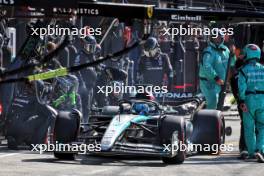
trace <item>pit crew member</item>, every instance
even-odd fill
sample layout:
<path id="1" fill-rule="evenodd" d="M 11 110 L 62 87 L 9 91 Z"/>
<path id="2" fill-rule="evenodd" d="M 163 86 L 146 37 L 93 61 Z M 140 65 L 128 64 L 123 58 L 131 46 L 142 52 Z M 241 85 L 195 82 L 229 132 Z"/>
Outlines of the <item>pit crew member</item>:
<path id="1" fill-rule="evenodd" d="M 224 84 L 226 73 L 229 56 L 232 60 L 231 65 L 234 65 L 235 59 L 235 57 L 233 53 L 231 53 L 227 46 L 224 45 L 224 34 L 220 31 L 222 30 L 218 30 L 218 36 L 211 36 L 209 44 L 204 50 L 203 52 L 203 56 L 200 65 L 199 73 L 200 83 L 200 87 L 201 91 L 205 97 L 207 105 L 207 109 L 216 109 L 217 107 L 218 102 L 219 98 L 219 94 L 221 90 L 221 86 L 225 85 Z"/>
<path id="2" fill-rule="evenodd" d="M 89 122 L 88 121 L 88 115 L 90 110 L 92 99 L 93 93 L 93 89 L 95 85 L 97 77 L 97 74 L 95 68 L 91 67 L 89 67 L 85 69 L 80 70 L 82 71 L 77 72 L 76 76 L 78 77 L 79 83 L 79 93 L 81 98 L 82 110 L 81 110 L 83 114 L 83 123 Z M 93 36 L 89 35 L 82 39 L 81 38 L 81 42 L 82 48 L 77 55 L 74 61 L 75 66 L 91 62 L 95 60 L 95 55 L 99 47 L 97 44 L 96 40 Z"/>
<path id="3" fill-rule="evenodd" d="M 261 54 L 261 50 L 257 45 L 253 44 L 249 44 L 244 47 L 243 51 L 244 59 L 246 63 L 243 66 L 239 71 L 239 75 L 238 79 L 239 97 L 241 103 L 240 107 L 243 111 L 243 119 L 245 140 L 249 155 L 250 158 L 254 158 L 255 155 L 258 161 L 264 163 L 264 155 L 263 157 L 264 149 L 264 66 L 259 63 Z M 255 130 L 259 133 L 256 136 Z"/>
<path id="4" fill-rule="evenodd" d="M 168 90 L 170 90 L 172 85 L 173 73 L 172 65 L 171 64 L 168 55 L 161 52 L 157 39 L 153 37 L 149 37 L 144 45 L 143 54 L 139 61 L 138 72 L 138 78 L 145 84 L 150 84 L 154 86 L 168 86 Z M 166 77 L 168 78 L 166 84 Z"/>

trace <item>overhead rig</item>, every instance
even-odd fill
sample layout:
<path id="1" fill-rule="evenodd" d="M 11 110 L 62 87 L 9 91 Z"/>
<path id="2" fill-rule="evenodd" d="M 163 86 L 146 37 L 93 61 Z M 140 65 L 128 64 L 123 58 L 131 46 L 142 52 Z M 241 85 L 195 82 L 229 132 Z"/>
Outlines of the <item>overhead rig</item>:
<path id="1" fill-rule="evenodd" d="M 96 2 L 89 2 L 82 0 L 63 1 L 61 0 L 57 1 L 41 0 L 35 1 L 37 0 L 12 0 L 13 4 L 8 4 L 0 3 L 1 13 L 3 17 L 12 18 L 18 18 L 16 17 L 25 18 L 60 18 L 67 17 L 75 15 L 80 16 L 91 16 L 111 17 L 123 19 L 154 19 L 159 20 L 182 21 L 199 21 L 203 22 L 212 21 L 224 21 L 228 22 L 249 21 L 264 21 L 264 12 L 260 11 L 236 10 L 229 10 L 188 9 L 166 8 L 158 8 L 153 5 L 146 5 L 130 4 L 118 3 Z"/>

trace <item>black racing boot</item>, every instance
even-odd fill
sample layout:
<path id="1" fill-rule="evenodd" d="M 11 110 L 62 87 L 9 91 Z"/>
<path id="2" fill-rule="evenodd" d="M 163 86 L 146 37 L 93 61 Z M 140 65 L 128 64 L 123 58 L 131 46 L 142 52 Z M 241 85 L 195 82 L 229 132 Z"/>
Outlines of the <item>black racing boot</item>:
<path id="1" fill-rule="evenodd" d="M 243 160 L 250 158 L 249 157 L 248 151 L 243 150 L 242 152 L 241 150 L 240 156 L 237 158 Z"/>
<path id="2" fill-rule="evenodd" d="M 257 159 L 258 162 L 260 163 L 264 163 L 264 157 L 263 153 L 257 152 L 255 155 Z"/>

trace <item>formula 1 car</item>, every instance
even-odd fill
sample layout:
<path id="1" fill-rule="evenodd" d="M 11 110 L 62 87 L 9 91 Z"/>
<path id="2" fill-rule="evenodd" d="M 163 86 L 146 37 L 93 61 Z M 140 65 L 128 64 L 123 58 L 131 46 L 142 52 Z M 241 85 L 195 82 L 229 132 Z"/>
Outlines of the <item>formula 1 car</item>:
<path id="1" fill-rule="evenodd" d="M 119 155 L 148 156 L 161 158 L 164 163 L 169 164 L 178 164 L 183 163 L 186 157 L 190 154 L 195 152 L 212 153 L 212 150 L 204 151 L 180 150 L 179 145 L 199 144 L 201 146 L 207 145 L 212 146 L 219 146 L 225 142 L 225 121 L 220 111 L 214 110 L 199 110 L 203 105 L 204 100 L 197 96 L 187 102 L 183 102 L 178 109 L 170 109 L 170 107 L 164 107 L 155 101 L 143 99 L 122 100 L 118 106 L 106 106 L 100 109 L 94 109 L 94 114 L 90 116 L 88 124 L 80 124 L 79 118 L 68 118 L 57 118 L 54 131 L 54 140 L 58 143 L 81 145 L 82 144 L 90 145 L 92 144 L 96 145 L 100 144 L 100 151 L 86 151 L 93 154 L 104 155 Z M 59 150 L 54 152 L 55 157 L 59 159 L 74 159 L 75 151 L 70 150 L 64 151 Z M 183 111 L 184 106 L 194 106 L 193 113 L 187 113 Z M 217 154 L 221 153 L 218 147 Z M 88 128 L 82 128 L 86 126 Z"/>

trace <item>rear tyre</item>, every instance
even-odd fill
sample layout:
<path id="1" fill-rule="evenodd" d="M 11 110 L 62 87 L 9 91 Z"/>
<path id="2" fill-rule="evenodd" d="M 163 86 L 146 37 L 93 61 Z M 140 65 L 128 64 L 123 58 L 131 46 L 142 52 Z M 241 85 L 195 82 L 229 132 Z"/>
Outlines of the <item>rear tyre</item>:
<path id="1" fill-rule="evenodd" d="M 18 148 L 17 142 L 15 138 L 11 136 L 7 136 L 7 139 L 8 149 L 15 150 L 19 149 Z"/>
<path id="2" fill-rule="evenodd" d="M 165 144 L 172 144 L 171 149 L 173 149 L 173 145 L 177 144 L 178 146 L 186 144 L 185 143 L 185 122 L 184 118 L 181 117 L 167 116 L 163 118 L 161 123 L 160 138 L 161 136 L 162 145 Z M 186 157 L 186 152 L 181 150 L 178 150 L 176 155 L 172 157 L 162 157 L 162 161 L 166 164 L 182 164 L 184 161 Z M 176 135 L 175 136 L 175 131 L 178 134 Z M 177 137 L 176 141 L 175 138 L 175 137 Z"/>
<path id="3" fill-rule="evenodd" d="M 208 146 L 210 147 L 210 150 L 206 151 L 196 151 L 200 153 L 211 154 L 220 154 L 220 145 L 225 143 L 225 122 L 224 117 L 221 112 L 222 111 L 214 110 L 201 110 L 197 112 L 193 115 L 192 121 L 193 127 L 193 131 L 191 139 L 192 143 L 196 144 L 200 144 L 205 147 Z M 219 149 L 216 152 L 215 148 Z"/>
<path id="4" fill-rule="evenodd" d="M 77 135 L 79 130 L 80 118 L 80 112 L 75 111 L 73 112 L 59 112 L 59 114 L 57 118 L 55 123 L 54 134 L 54 143 L 63 144 L 69 144 L 77 139 Z M 54 151 L 54 157 L 61 160 L 74 160 L 75 158 L 75 154 L 77 153 L 66 151 Z"/>

